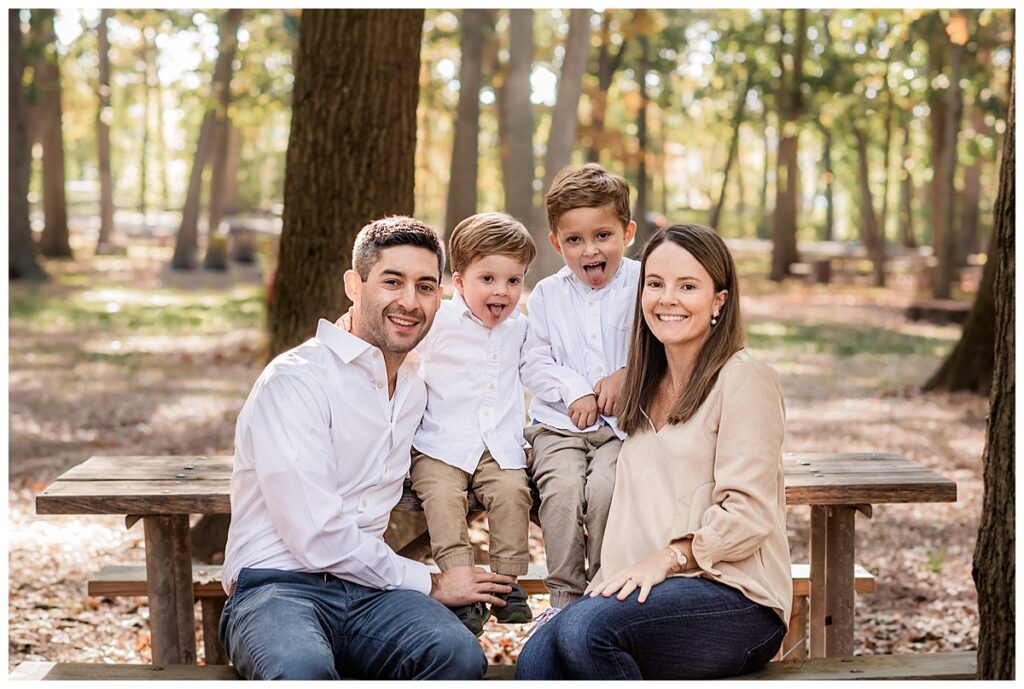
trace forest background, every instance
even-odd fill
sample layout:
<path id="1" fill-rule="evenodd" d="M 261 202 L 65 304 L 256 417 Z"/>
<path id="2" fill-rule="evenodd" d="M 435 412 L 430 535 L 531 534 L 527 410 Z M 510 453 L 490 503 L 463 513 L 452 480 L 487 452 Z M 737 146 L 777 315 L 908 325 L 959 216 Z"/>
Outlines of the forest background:
<path id="1" fill-rule="evenodd" d="M 879 593 L 858 600 L 858 652 L 976 647 L 977 605 L 970 570 L 981 507 L 982 459 L 993 359 L 994 263 L 996 202 L 1007 122 L 1013 47 L 1013 13 L 1007 9 L 935 10 L 428 10 L 417 27 L 411 110 L 415 140 L 411 202 L 416 216 L 446 231 L 475 210 L 504 209 L 527 223 L 542 250 L 530 283 L 558 269 L 558 258 L 547 246 L 542 194 L 561 165 L 594 161 L 629 179 L 642 239 L 668 222 L 709 224 L 726 237 L 741 263 L 750 347 L 782 372 L 789 413 L 787 451 L 898 451 L 958 481 L 961 499 L 953 506 L 891 506 L 858 527 L 858 560 L 879 577 Z M 30 498 L 63 470 L 93 454 L 230 454 L 233 419 L 266 357 L 299 341 L 316 319 L 273 316 L 284 299 L 328 317 L 343 307 L 289 286 L 275 291 L 282 223 L 287 231 L 286 172 L 302 14 L 292 10 L 10 10 L 10 352 L 11 658 L 135 659 L 146 651 L 145 601 L 89 600 L 79 591 L 90 567 L 140 556 L 139 536 L 112 520 L 35 519 Z M 493 654 L 515 656 L 521 635 L 494 627 L 483 640 Z M 909 319 L 907 308 L 931 303 L 935 324 Z M 793 509 L 792 541 L 806 540 L 806 515 Z M 338 197 L 367 182 L 336 177 Z M 98 630 L 90 651 L 73 642 Z M 390 141 L 379 142 L 379 159 L 393 155 Z"/>

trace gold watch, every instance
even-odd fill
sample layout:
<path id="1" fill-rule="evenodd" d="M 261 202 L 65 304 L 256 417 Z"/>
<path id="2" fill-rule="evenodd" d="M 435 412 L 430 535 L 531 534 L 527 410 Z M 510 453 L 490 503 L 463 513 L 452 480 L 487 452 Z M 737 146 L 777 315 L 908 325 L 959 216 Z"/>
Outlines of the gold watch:
<path id="1" fill-rule="evenodd" d="M 688 557 L 679 547 L 673 544 L 669 544 L 667 547 L 674 555 L 676 563 L 679 567 L 679 572 L 684 571 L 688 562 Z"/>

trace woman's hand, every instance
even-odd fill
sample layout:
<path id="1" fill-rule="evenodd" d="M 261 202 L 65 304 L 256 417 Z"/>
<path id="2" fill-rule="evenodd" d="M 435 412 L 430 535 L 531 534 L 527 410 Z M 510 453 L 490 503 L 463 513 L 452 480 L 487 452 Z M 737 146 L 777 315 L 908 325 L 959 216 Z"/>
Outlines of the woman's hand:
<path id="1" fill-rule="evenodd" d="M 595 590 L 590 593 L 591 598 L 601 594 L 606 598 L 618 591 L 617 600 L 624 600 L 639 587 L 640 591 L 637 602 L 641 604 L 645 602 L 652 588 L 666 579 L 669 574 L 676 573 L 678 567 L 673 553 L 667 548 L 662 548 L 647 558 L 614 574 L 607 582 L 602 591 Z"/>

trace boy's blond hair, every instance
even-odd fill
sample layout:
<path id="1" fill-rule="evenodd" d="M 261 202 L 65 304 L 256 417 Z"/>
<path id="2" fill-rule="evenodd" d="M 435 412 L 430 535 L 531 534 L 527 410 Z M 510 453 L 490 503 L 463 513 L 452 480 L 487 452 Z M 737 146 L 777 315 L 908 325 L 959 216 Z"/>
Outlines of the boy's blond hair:
<path id="1" fill-rule="evenodd" d="M 523 224 L 508 214 L 497 212 L 488 212 L 473 215 L 463 220 L 454 228 L 449 239 L 449 253 L 453 272 L 462 272 L 474 261 L 489 255 L 504 255 L 520 260 L 527 268 L 536 256 L 536 247 L 528 231 Z"/>
<path id="2" fill-rule="evenodd" d="M 550 188 L 545 197 L 547 216 L 551 232 L 557 233 L 557 221 L 563 213 L 578 208 L 597 208 L 611 204 L 615 215 L 626 227 L 631 221 L 629 183 L 623 178 L 608 172 L 598 164 L 591 163 L 580 167 L 569 166 L 560 170 L 553 180 Z"/>

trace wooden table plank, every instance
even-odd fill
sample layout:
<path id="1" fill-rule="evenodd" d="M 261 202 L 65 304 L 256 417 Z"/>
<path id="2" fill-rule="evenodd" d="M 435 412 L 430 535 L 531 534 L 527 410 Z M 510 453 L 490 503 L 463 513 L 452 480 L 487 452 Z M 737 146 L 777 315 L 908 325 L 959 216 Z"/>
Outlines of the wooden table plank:
<path id="1" fill-rule="evenodd" d="M 36 514 L 226 514 L 230 513 L 230 480 L 190 481 L 62 481 L 58 480 L 36 497 Z"/>

